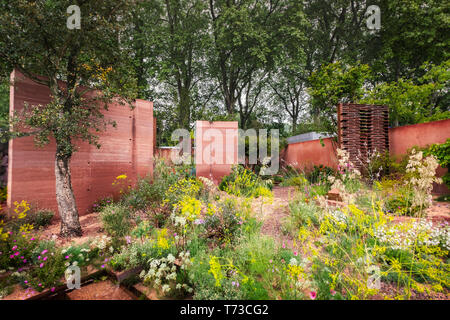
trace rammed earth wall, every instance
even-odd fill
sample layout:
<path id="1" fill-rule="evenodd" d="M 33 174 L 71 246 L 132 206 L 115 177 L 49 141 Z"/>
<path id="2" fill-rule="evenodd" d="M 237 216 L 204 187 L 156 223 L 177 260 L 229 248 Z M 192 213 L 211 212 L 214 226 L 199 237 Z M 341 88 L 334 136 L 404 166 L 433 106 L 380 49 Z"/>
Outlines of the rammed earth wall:
<path id="1" fill-rule="evenodd" d="M 421 147 L 425 147 L 435 143 L 439 144 L 445 142 L 450 136 L 450 119 L 437 121 L 387 129 L 389 139 L 388 143 L 390 155 L 401 156 L 406 154 L 407 150 L 415 146 Z M 335 168 L 337 167 L 336 149 L 339 143 L 333 141 L 333 137 L 321 140 L 313 140 L 289 144 L 284 153 L 283 164 L 288 164 L 297 168 L 306 169 L 320 164 Z M 439 185 L 434 187 L 434 192 L 443 194 L 448 193 L 448 189 L 443 185 Z M 437 171 L 438 176 L 444 175 L 447 169 L 439 167 Z"/>
<path id="2" fill-rule="evenodd" d="M 71 162 L 72 182 L 80 216 L 87 213 L 92 209 L 93 203 L 100 198 L 113 194 L 117 194 L 118 190 L 112 183 L 117 175 L 126 174 L 132 183 L 136 181 L 137 177 L 152 174 L 153 166 L 154 132 L 153 103 L 148 101 L 136 100 L 134 110 L 128 106 L 115 103 L 109 105 L 108 111 L 104 111 L 105 117 L 117 122 L 117 128 L 109 126 L 106 131 L 99 134 L 101 149 L 83 142 L 77 143 L 79 149 L 73 156 Z M 57 211 L 57 206 L 55 194 L 55 178 L 54 169 L 55 147 L 54 141 L 43 148 L 36 148 L 32 137 L 15 138 L 9 142 L 8 185 L 8 207 L 16 201 L 25 200 L 42 208 L 49 208 Z M 10 114 L 22 109 L 25 102 L 33 105 L 50 103 L 50 93 L 49 89 L 26 78 L 16 70 L 11 75 L 12 85 L 10 91 Z"/>

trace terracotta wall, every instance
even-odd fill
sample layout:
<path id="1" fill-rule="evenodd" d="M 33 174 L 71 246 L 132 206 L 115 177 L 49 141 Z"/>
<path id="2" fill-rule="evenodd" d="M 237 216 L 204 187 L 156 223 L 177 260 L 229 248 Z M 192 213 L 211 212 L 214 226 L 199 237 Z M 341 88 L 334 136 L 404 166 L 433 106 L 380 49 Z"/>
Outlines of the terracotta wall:
<path id="1" fill-rule="evenodd" d="M 406 154 L 407 150 L 414 146 L 423 147 L 436 143 L 444 143 L 450 136 L 450 119 L 432 122 L 398 127 L 389 129 L 389 144 L 390 154 L 399 156 Z M 311 167 L 320 164 L 336 168 L 337 162 L 334 146 L 331 141 L 332 138 L 322 139 L 326 147 L 322 147 L 319 140 L 314 140 L 290 144 L 288 146 L 284 152 L 283 163 L 302 169 Z M 435 184 L 433 190 L 434 193 L 441 194 L 448 194 L 450 191 L 444 184 L 439 185 Z M 438 167 L 436 174 L 440 177 L 446 173 L 448 169 Z"/>
<path id="2" fill-rule="evenodd" d="M 231 168 L 233 164 L 237 164 L 238 158 L 238 121 L 218 121 L 214 122 L 204 121 L 196 121 L 195 140 L 195 151 L 196 177 L 203 176 L 212 179 L 215 183 L 219 183 L 223 177 L 231 172 Z"/>
<path id="3" fill-rule="evenodd" d="M 288 145 L 286 150 L 284 153 L 284 157 L 282 161 L 282 165 L 287 164 L 294 167 L 302 169 L 308 169 L 316 165 L 321 165 L 337 168 L 336 150 L 336 143 L 331 140 L 334 138 L 321 139 L 324 145 L 323 147 L 319 140 L 314 140 L 295 143 Z"/>
<path id="4" fill-rule="evenodd" d="M 390 149 L 390 155 L 402 155 L 406 154 L 407 150 L 414 146 L 422 147 L 426 147 L 432 144 L 439 143 L 437 144 L 444 143 L 450 136 L 450 119 L 444 120 L 404 126 L 389 129 Z M 434 184 L 433 192 L 437 194 L 449 194 L 450 190 L 443 184 Z M 437 176 L 442 177 L 447 172 L 447 168 L 438 167 L 436 174 Z"/>
<path id="5" fill-rule="evenodd" d="M 446 139 L 450 138 L 450 119 L 443 120 L 412 125 L 403 126 L 389 129 L 390 155 L 404 155 L 408 149 L 414 146 L 423 147 L 436 143 L 442 143 L 446 141 Z"/>
<path id="6" fill-rule="evenodd" d="M 113 194 L 117 194 L 118 189 L 111 184 L 119 174 L 126 174 L 133 183 L 138 176 L 145 176 L 152 173 L 153 162 L 154 137 L 153 103 L 148 101 L 136 100 L 134 109 L 114 103 L 109 106 L 109 110 L 104 112 L 106 118 L 113 120 L 117 123 L 117 128 L 109 127 L 106 132 L 100 133 L 101 149 L 83 142 L 77 143 L 79 149 L 73 156 L 71 163 L 73 187 L 80 215 L 88 213 L 91 209 L 94 202 L 100 198 Z M 32 137 L 15 138 L 9 142 L 8 193 L 8 206 L 17 201 L 26 200 L 42 208 L 49 208 L 57 211 L 54 168 L 55 146 L 53 141 L 43 148 L 36 148 Z M 22 109 L 25 102 L 32 104 L 47 104 L 50 100 L 50 93 L 47 87 L 37 84 L 15 71 L 11 76 L 14 83 L 10 91 L 10 113 Z"/>

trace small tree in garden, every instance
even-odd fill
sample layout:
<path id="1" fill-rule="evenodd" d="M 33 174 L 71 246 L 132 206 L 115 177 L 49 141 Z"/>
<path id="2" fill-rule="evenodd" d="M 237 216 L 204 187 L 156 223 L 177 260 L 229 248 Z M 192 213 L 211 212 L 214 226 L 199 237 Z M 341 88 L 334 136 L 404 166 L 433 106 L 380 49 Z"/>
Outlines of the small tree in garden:
<path id="1" fill-rule="evenodd" d="M 6 75 L 14 68 L 33 80 L 48 87 L 51 93 L 51 102 L 46 105 L 26 105 L 22 113 L 13 116 L 10 137 L 33 134 L 37 145 L 45 145 L 53 138 L 56 143 L 55 161 L 56 196 L 61 222 L 61 235 L 66 237 L 71 236 L 78 236 L 82 234 L 78 213 L 71 182 L 70 161 L 73 154 L 77 149 L 74 141 L 81 140 L 100 147 L 96 133 L 104 129 L 109 123 L 102 115 L 102 106 L 107 109 L 107 103 L 119 95 L 132 99 L 135 89 L 127 63 L 129 54 L 122 40 L 129 13 L 135 0 L 100 0 L 94 1 L 44 0 L 28 1 L 24 0 L 8 1 L 0 0 L 0 51 L 2 74 Z M 76 11 L 67 10 L 72 5 L 77 5 L 80 10 L 80 28 L 69 28 L 69 22 L 77 18 Z"/>

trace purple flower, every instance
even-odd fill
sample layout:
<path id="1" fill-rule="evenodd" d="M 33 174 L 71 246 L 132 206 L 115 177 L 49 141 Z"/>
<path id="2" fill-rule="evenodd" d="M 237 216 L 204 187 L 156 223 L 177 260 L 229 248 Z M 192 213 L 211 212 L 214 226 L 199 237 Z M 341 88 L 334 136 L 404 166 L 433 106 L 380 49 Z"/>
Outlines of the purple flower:
<path id="1" fill-rule="evenodd" d="M 194 224 L 199 225 L 204 223 L 205 221 L 202 219 L 196 219 L 194 222 Z"/>

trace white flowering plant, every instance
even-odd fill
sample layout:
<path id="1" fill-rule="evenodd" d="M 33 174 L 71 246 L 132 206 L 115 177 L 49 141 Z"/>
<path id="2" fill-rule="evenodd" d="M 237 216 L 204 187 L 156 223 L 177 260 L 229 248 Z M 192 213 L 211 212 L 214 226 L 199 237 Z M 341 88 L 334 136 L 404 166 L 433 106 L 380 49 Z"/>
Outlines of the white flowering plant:
<path id="1" fill-rule="evenodd" d="M 193 288 L 189 286 L 188 282 L 187 273 L 188 268 L 192 265 L 192 263 L 189 251 L 181 251 L 178 255 L 178 257 L 169 253 L 166 257 L 158 258 L 152 258 L 147 261 L 148 270 L 143 270 L 140 274 L 140 278 L 147 284 L 159 290 L 162 295 L 182 295 L 193 292 Z"/>

